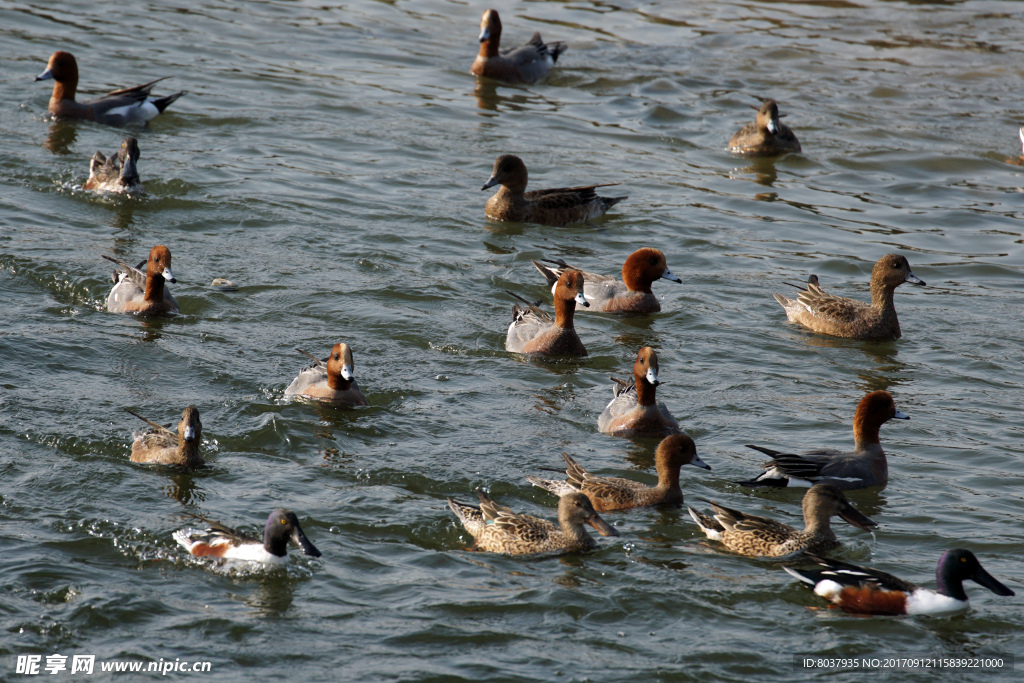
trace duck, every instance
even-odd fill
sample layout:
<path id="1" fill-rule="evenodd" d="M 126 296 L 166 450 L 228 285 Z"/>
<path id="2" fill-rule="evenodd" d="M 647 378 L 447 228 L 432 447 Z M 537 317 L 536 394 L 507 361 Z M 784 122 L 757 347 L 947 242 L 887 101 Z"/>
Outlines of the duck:
<path id="1" fill-rule="evenodd" d="M 785 310 L 789 321 L 800 324 L 815 332 L 840 337 L 868 341 L 889 341 L 901 338 L 901 330 L 894 305 L 894 290 L 905 282 L 921 286 L 927 285 L 912 272 L 905 256 L 893 253 L 882 257 L 874 264 L 870 284 L 872 304 L 848 298 L 835 296 L 824 292 L 818 284 L 817 276 L 802 289 L 797 298 L 791 299 L 777 293 L 772 295 Z"/>
<path id="2" fill-rule="evenodd" d="M 173 538 L 191 554 L 198 557 L 212 557 L 273 565 L 282 565 L 287 561 L 289 541 L 298 545 L 304 554 L 320 558 L 322 554 L 306 536 L 295 513 L 289 510 L 278 508 L 273 511 L 267 519 L 262 540 L 258 538 L 196 514 L 185 513 L 209 525 L 207 529 L 186 528 L 173 532 Z"/>
<path id="3" fill-rule="evenodd" d="M 703 514 L 691 507 L 687 508 L 690 515 L 708 538 L 719 541 L 728 549 L 738 554 L 750 557 L 786 559 L 804 552 L 825 552 L 841 546 L 830 525 L 830 517 L 837 515 L 857 528 L 868 530 L 878 525 L 851 505 L 841 490 L 830 484 L 818 483 L 811 487 L 803 497 L 802 505 L 805 527 L 803 531 L 771 519 L 749 514 L 708 501 L 715 513 L 712 517 Z"/>
<path id="4" fill-rule="evenodd" d="M 765 471 L 752 480 L 737 482 L 741 485 L 756 487 L 805 487 L 823 481 L 845 490 L 866 488 L 877 486 L 884 488 L 888 482 L 887 460 L 879 439 L 879 428 L 891 419 L 910 420 L 909 416 L 897 410 L 892 395 L 882 389 L 867 394 L 859 402 L 853 418 L 854 448 L 850 451 L 822 448 L 795 454 L 782 452 L 751 444 L 745 445 L 773 458 L 763 465 Z"/>
<path id="5" fill-rule="evenodd" d="M 756 120 L 743 126 L 729 141 L 730 151 L 748 156 L 770 156 L 790 152 L 797 153 L 801 152 L 800 143 L 789 127 L 781 122 L 777 102 L 773 99 L 768 99 L 759 107 Z"/>
<path id="6" fill-rule="evenodd" d="M 475 75 L 511 83 L 533 84 L 542 80 L 548 75 L 560 55 L 568 47 L 562 42 L 544 43 L 539 32 L 535 32 L 526 45 L 499 53 L 502 26 L 498 12 L 489 8 L 483 13 L 479 38 L 480 50 L 471 67 L 470 72 Z"/>
<path id="7" fill-rule="evenodd" d="M 513 292 L 505 291 L 525 304 L 525 308 L 519 305 L 513 306 L 513 321 L 508 328 L 505 347 L 508 352 L 547 356 L 567 356 L 586 357 L 587 352 L 573 325 L 573 319 L 577 304 L 585 307 L 590 306 L 583 294 L 585 280 L 579 270 L 567 269 L 560 276 L 555 287 L 554 305 L 555 315 L 554 319 L 546 312 Z"/>
<path id="8" fill-rule="evenodd" d="M 160 315 L 180 312 L 177 302 L 165 286 L 165 282 L 177 283 L 171 269 L 171 252 L 165 245 L 156 245 L 150 251 L 148 259 L 145 263 L 145 273 L 141 269 L 144 264 L 134 267 L 118 259 L 106 255 L 102 257 L 119 265 L 120 270 L 115 270 L 112 277 L 115 284 L 107 298 L 106 305 L 108 311 L 116 313 L 139 313 L 147 315 Z"/>
<path id="9" fill-rule="evenodd" d="M 186 468 L 197 468 L 205 466 L 205 462 L 200 453 L 199 447 L 201 442 L 202 426 L 198 409 L 192 404 L 183 409 L 177 433 L 126 408 L 123 410 L 149 424 L 150 429 L 133 433 L 133 442 L 130 458 L 130 462 L 180 466 Z"/>
<path id="10" fill-rule="evenodd" d="M 284 396 L 300 396 L 345 407 L 367 406 L 368 402 L 356 383 L 353 372 L 354 365 L 352 351 L 346 343 L 338 343 L 333 346 L 327 359 L 323 361 L 300 349 L 296 350 L 312 359 L 315 364 L 300 372 L 285 390 Z"/>
<path id="11" fill-rule="evenodd" d="M 522 555 L 558 551 L 562 552 L 589 550 L 598 546 L 595 540 L 583 527 L 584 522 L 589 524 L 604 536 L 620 536 L 619 532 L 598 515 L 587 496 L 578 492 L 572 492 L 560 497 L 558 508 L 558 526 L 545 519 L 515 512 L 494 502 L 484 491 L 478 491 L 480 503 L 479 507 L 448 498 L 449 506 L 469 534 L 475 538 L 474 550 L 515 555 Z"/>
<path id="12" fill-rule="evenodd" d="M 132 136 L 126 136 L 117 152 L 106 158 L 101 151 L 97 151 L 90 162 L 90 176 L 83 186 L 85 190 L 128 194 L 139 193 L 144 191 L 138 171 L 137 164 L 140 154 L 137 139 Z"/>
<path id="13" fill-rule="evenodd" d="M 659 367 L 657 353 L 650 347 L 643 347 L 638 352 L 633 368 L 633 379 L 631 383 L 612 377 L 614 398 L 605 408 L 598 420 L 599 432 L 625 436 L 664 436 L 680 433 L 679 425 L 664 404 L 656 402 L 656 388 L 660 383 L 658 377 Z"/>
<path id="14" fill-rule="evenodd" d="M 559 188 L 526 192 L 528 177 L 526 166 L 518 156 L 508 154 L 497 157 L 492 174 L 481 189 L 485 190 L 496 185 L 502 186 L 486 203 L 485 212 L 488 218 L 497 221 L 535 223 L 558 227 L 587 221 L 604 215 L 610 208 L 628 197 L 611 198 L 598 196 L 594 189 L 617 184 L 613 183 L 567 188 Z"/>
<path id="15" fill-rule="evenodd" d="M 669 270 L 665 255 L 662 251 L 652 248 L 643 248 L 633 252 L 626 260 L 622 268 L 622 281 L 613 277 L 581 270 L 585 283 L 584 294 L 590 305 L 590 310 L 597 312 L 636 314 L 647 314 L 659 312 L 662 307 L 650 287 L 656 280 L 663 279 L 682 284 L 681 279 Z M 564 270 L 571 267 L 563 260 L 532 260 L 533 265 L 545 278 L 554 291 L 558 278 Z"/>
<path id="16" fill-rule="evenodd" d="M 629 479 L 598 477 L 588 472 L 566 453 L 562 454 L 567 466 L 566 473 L 569 480 L 551 480 L 530 476 L 525 477 L 531 484 L 560 496 L 573 492 L 581 492 L 587 496 L 597 512 L 605 512 L 661 505 L 679 505 L 683 503 L 683 496 L 679 481 L 681 467 L 688 464 L 711 471 L 710 466 L 703 462 L 697 454 L 693 440 L 687 434 L 676 434 L 663 439 L 656 450 L 655 461 L 659 482 L 654 488 Z"/>
<path id="17" fill-rule="evenodd" d="M 1001 596 L 1014 596 L 1015 592 L 1004 585 L 987 572 L 970 550 L 958 548 L 945 551 L 937 564 L 937 590 L 930 590 L 875 569 L 824 558 L 812 553 L 805 553 L 804 557 L 825 568 L 814 570 L 783 567 L 790 575 L 814 587 L 814 592 L 847 612 L 862 615 L 935 615 L 952 613 L 966 609 L 970 605 L 962 581 L 971 580 Z"/>
<path id="18" fill-rule="evenodd" d="M 79 79 L 77 61 L 70 52 L 58 51 L 52 54 L 44 71 L 34 81 L 55 80 L 48 110 L 56 118 L 75 118 L 113 126 L 134 125 L 143 125 L 158 115 L 185 93 L 179 92 L 164 97 L 151 97 L 151 91 L 154 85 L 168 77 L 161 78 L 142 85 L 114 91 L 100 97 L 82 102 L 75 99 Z"/>

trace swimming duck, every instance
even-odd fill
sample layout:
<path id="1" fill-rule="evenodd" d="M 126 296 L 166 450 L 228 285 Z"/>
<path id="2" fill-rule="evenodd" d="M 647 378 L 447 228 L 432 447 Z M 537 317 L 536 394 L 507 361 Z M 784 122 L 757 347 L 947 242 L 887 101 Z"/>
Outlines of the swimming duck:
<path id="1" fill-rule="evenodd" d="M 667 436 L 657 447 L 655 459 L 658 481 L 657 486 L 651 487 L 629 479 L 600 477 L 590 474 L 566 453 L 562 454 L 567 466 L 566 472 L 568 480 L 548 480 L 530 476 L 525 478 L 533 484 L 560 496 L 577 491 L 585 494 L 598 512 L 604 512 L 667 504 L 682 505 L 683 497 L 679 481 L 682 465 L 693 465 L 708 470 L 712 469 L 700 459 L 691 438 L 684 434 Z"/>
<path id="2" fill-rule="evenodd" d="M 901 331 L 894 305 L 894 290 L 905 282 L 923 286 L 925 282 L 913 274 L 906 258 L 898 254 L 888 254 L 879 259 L 873 267 L 870 285 L 872 304 L 868 304 L 861 301 L 827 294 L 818 285 L 816 275 L 813 282 L 809 281 L 796 299 L 790 299 L 776 292 L 773 296 L 785 310 L 789 321 L 801 324 L 816 332 L 841 337 L 870 341 L 883 341 L 901 338 Z"/>
<path id="3" fill-rule="evenodd" d="M 892 396 L 887 392 L 879 390 L 869 393 L 860 400 L 853 419 L 854 448 L 850 451 L 824 448 L 797 454 L 786 453 L 750 444 L 746 446 L 770 456 L 772 460 L 764 464 L 765 471 L 753 480 L 736 482 L 746 486 L 810 486 L 812 482 L 824 481 L 843 489 L 855 489 L 887 485 L 888 475 L 886 456 L 880 444 L 879 433 L 881 425 L 893 418 L 910 420 L 909 417 L 896 409 Z"/>
<path id="4" fill-rule="evenodd" d="M 593 549 L 598 545 L 582 525 L 588 523 L 604 536 L 619 536 L 619 532 L 599 516 L 586 496 L 578 492 L 569 493 L 560 497 L 558 509 L 558 527 L 545 519 L 518 513 L 497 504 L 482 491 L 478 491 L 480 506 L 474 506 L 448 498 L 449 506 L 471 536 L 475 538 L 475 550 L 515 555 L 541 553 L 552 551 L 576 551 Z"/>
<path id="5" fill-rule="evenodd" d="M 585 307 L 589 305 L 583 294 L 584 280 L 579 270 L 567 269 L 560 276 L 555 288 L 554 304 L 555 316 L 553 320 L 548 313 L 512 292 L 508 293 L 526 304 L 527 308 L 517 305 L 513 307 L 513 321 L 508 328 L 505 347 L 508 352 L 553 356 L 586 356 L 587 352 L 573 326 L 573 318 L 577 303 Z"/>
<path id="6" fill-rule="evenodd" d="M 198 515 L 185 513 L 210 525 L 206 530 L 187 528 L 173 532 L 173 537 L 192 555 L 202 557 L 214 557 L 278 565 L 283 564 L 287 559 L 287 550 L 289 541 L 299 546 L 306 555 L 317 557 L 323 555 L 306 537 L 295 514 L 291 511 L 278 508 L 271 513 L 266 523 L 262 540 L 258 538 Z"/>
<path id="7" fill-rule="evenodd" d="M 810 488 L 804 496 L 802 503 L 805 529 L 801 530 L 768 518 L 752 515 L 707 501 L 715 511 L 713 518 L 687 507 L 691 516 L 708 538 L 722 542 L 729 550 L 748 557 L 786 558 L 805 551 L 822 552 L 841 546 L 830 525 L 830 518 L 836 515 L 860 529 L 869 530 L 877 524 L 854 508 L 839 489 L 829 484 L 819 483 Z"/>
<path id="8" fill-rule="evenodd" d="M 132 136 L 126 136 L 117 152 L 108 158 L 103 155 L 101 151 L 97 151 L 90 162 L 90 176 L 83 186 L 84 190 L 102 191 L 118 193 L 138 193 L 144 190 L 137 168 L 137 163 L 140 156 L 140 152 L 136 138 Z"/>
<path id="9" fill-rule="evenodd" d="M 51 80 L 55 82 L 48 109 L 55 117 L 83 119 L 109 125 L 143 124 L 163 112 L 168 106 L 185 93 L 181 92 L 162 97 L 150 97 L 151 88 L 163 78 L 138 86 L 114 91 L 100 97 L 83 102 L 77 102 L 75 98 L 79 79 L 77 61 L 71 53 L 64 51 L 57 51 L 50 56 L 46 70 L 36 77 L 36 81 Z"/>
<path id="10" fill-rule="evenodd" d="M 146 418 L 126 408 L 125 411 L 150 425 L 151 429 L 133 433 L 133 442 L 130 459 L 133 462 L 168 465 L 175 465 L 187 468 L 203 467 L 205 463 L 199 451 L 201 440 L 202 426 L 198 409 L 191 405 L 184 408 L 176 433 L 168 428 Z"/>
<path id="11" fill-rule="evenodd" d="M 497 221 L 525 222 L 559 226 L 583 222 L 603 215 L 613 206 L 628 197 L 607 198 L 596 195 L 595 188 L 617 184 L 613 183 L 569 188 L 560 188 L 525 192 L 528 181 L 528 174 L 524 163 L 519 157 L 512 155 L 502 155 L 496 159 L 492 175 L 481 189 L 485 190 L 498 184 L 502 187 L 486 202 L 485 211 L 487 217 Z"/>
<path id="12" fill-rule="evenodd" d="M 1014 592 L 993 577 L 985 570 L 972 552 L 965 549 L 951 549 L 942 554 L 937 567 L 937 591 L 926 589 L 878 570 L 820 557 L 807 552 L 806 558 L 824 566 L 824 570 L 811 570 L 782 567 L 792 576 L 814 587 L 814 592 L 832 602 L 845 611 L 857 614 L 892 615 L 943 614 L 968 608 L 968 598 L 963 587 L 963 580 L 972 580 L 1000 596 L 1015 596 Z"/>
<path id="13" fill-rule="evenodd" d="M 300 373 L 285 390 L 284 396 L 301 396 L 348 407 L 369 405 L 355 381 L 353 373 L 354 363 L 351 349 L 346 343 L 339 343 L 334 346 L 325 362 L 300 349 L 296 349 L 313 360 L 314 364 Z"/>
<path id="14" fill-rule="evenodd" d="M 665 405 L 656 401 L 656 387 L 661 383 L 658 379 L 659 366 L 656 352 L 651 347 L 643 347 L 639 351 L 633 367 L 633 382 L 629 383 L 612 377 L 614 398 L 606 407 L 598 419 L 599 432 L 626 436 L 662 436 L 680 433 L 678 424 Z"/>
<path id="15" fill-rule="evenodd" d="M 785 124 L 781 123 L 776 100 L 770 99 L 764 101 L 758 112 L 755 122 L 745 124 L 729 141 L 730 151 L 748 156 L 766 156 L 792 152 L 801 152 L 801 146 L 795 135 Z"/>
<path id="16" fill-rule="evenodd" d="M 669 271 L 664 253 L 657 249 L 643 248 L 632 253 L 626 260 L 622 268 L 622 281 L 609 276 L 583 271 L 584 281 L 584 294 L 591 306 L 591 310 L 598 312 L 615 312 L 641 314 L 653 313 L 661 310 L 660 302 L 651 290 L 652 283 L 661 278 L 680 283 L 681 279 Z M 532 263 L 554 289 L 557 281 L 562 272 L 570 266 L 560 259 L 556 261 L 542 260 L 555 266 L 548 266 L 534 259 Z"/>
<path id="17" fill-rule="evenodd" d="M 170 292 L 165 286 L 165 282 L 177 283 L 171 270 L 171 253 L 165 245 L 158 245 L 151 249 L 148 260 L 145 265 L 146 271 L 139 270 L 143 266 L 134 267 L 118 259 L 103 254 L 103 258 L 113 262 L 120 267 L 120 271 L 115 270 L 112 276 L 115 284 L 108 296 L 106 303 L 108 311 L 118 313 L 140 313 L 148 315 L 159 315 L 179 312 L 178 304 Z"/>
<path id="18" fill-rule="evenodd" d="M 497 10 L 487 9 L 481 19 L 480 50 L 470 69 L 472 74 L 512 83 L 534 84 L 546 77 L 562 52 L 566 51 L 566 45 L 561 42 L 546 44 L 542 41 L 539 32 L 535 32 L 526 45 L 499 53 L 502 26 Z"/>

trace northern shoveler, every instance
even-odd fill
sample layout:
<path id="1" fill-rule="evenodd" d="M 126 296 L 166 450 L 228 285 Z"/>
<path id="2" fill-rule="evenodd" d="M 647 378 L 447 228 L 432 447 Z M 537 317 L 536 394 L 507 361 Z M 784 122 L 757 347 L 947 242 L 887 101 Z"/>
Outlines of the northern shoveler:
<path id="1" fill-rule="evenodd" d="M 206 531 L 188 527 L 174 532 L 173 537 L 193 555 L 201 557 L 213 557 L 271 564 L 283 564 L 287 558 L 287 548 L 289 540 L 299 546 L 306 555 L 320 557 L 321 553 L 306 537 L 295 514 L 291 511 L 277 508 L 270 515 L 266 523 L 262 540 L 204 517 L 190 513 L 189 515 L 208 524 Z"/>
<path id="2" fill-rule="evenodd" d="M 882 390 L 869 393 L 859 401 L 853 420 L 854 448 L 850 452 L 833 449 L 818 449 L 798 454 L 786 453 L 750 444 L 745 445 L 774 458 L 763 465 L 765 471 L 753 480 L 736 482 L 745 486 L 801 486 L 805 487 L 821 480 L 842 489 L 855 489 L 887 485 L 888 473 L 886 456 L 880 444 L 879 433 L 881 425 L 893 418 L 909 420 L 908 416 L 897 410 L 892 395 Z"/>
<path id="3" fill-rule="evenodd" d="M 198 409 L 191 405 L 184 409 L 176 432 L 144 417 L 126 408 L 124 410 L 148 424 L 152 428 L 134 433 L 130 460 L 133 462 L 168 465 L 176 465 L 188 468 L 202 467 L 205 463 L 199 451 L 202 432 L 202 426 Z"/>
<path id="4" fill-rule="evenodd" d="M 968 598 L 963 587 L 963 580 L 971 580 L 1002 596 L 1015 596 L 1014 592 L 993 577 L 985 570 L 972 552 L 965 549 L 951 549 L 942 554 L 937 567 L 937 590 L 926 589 L 878 570 L 820 557 L 807 552 L 806 557 L 824 567 L 823 571 L 782 567 L 792 576 L 814 587 L 814 592 L 846 611 L 857 614 L 894 615 L 941 614 L 965 609 L 968 605 Z"/>
<path id="5" fill-rule="evenodd" d="M 598 545 L 582 525 L 588 523 L 604 536 L 618 536 L 619 532 L 598 515 L 587 496 L 578 492 L 569 493 L 560 497 L 558 509 L 558 527 L 545 519 L 518 513 L 497 504 L 482 491 L 478 491 L 480 502 L 479 507 L 457 501 L 452 498 L 448 499 L 449 506 L 469 533 L 476 539 L 474 550 L 502 553 L 514 555 L 542 553 L 552 551 L 576 551 L 593 549 Z"/>
<path id="6" fill-rule="evenodd" d="M 101 151 L 97 151 L 90 161 L 90 176 L 84 184 L 83 189 L 93 191 L 129 194 L 144 192 L 139 174 L 137 164 L 140 154 L 137 139 L 132 136 L 126 136 L 117 152 L 106 158 Z"/>
<path id="7" fill-rule="evenodd" d="M 567 454 L 562 454 L 567 466 L 566 472 L 568 480 L 548 480 L 530 476 L 525 477 L 533 484 L 560 496 L 577 491 L 586 494 L 597 512 L 603 512 L 666 504 L 683 504 L 683 495 L 679 484 L 680 468 L 684 465 L 692 465 L 708 470 L 712 469 L 698 457 L 693 439 L 684 434 L 667 436 L 657 447 L 655 458 L 658 480 L 657 486 L 651 487 L 629 479 L 599 477 L 589 473 Z"/>
<path id="8" fill-rule="evenodd" d="M 689 514 L 710 539 L 721 541 L 729 550 L 745 556 L 784 559 L 806 551 L 821 552 L 837 548 L 840 544 L 830 525 L 830 517 L 837 515 L 858 528 L 869 530 L 877 524 L 854 508 L 839 489 L 829 484 L 819 483 L 810 488 L 804 496 L 802 504 L 805 527 L 803 531 L 772 519 L 748 514 L 707 501 L 715 511 L 713 519 L 688 506 Z"/>

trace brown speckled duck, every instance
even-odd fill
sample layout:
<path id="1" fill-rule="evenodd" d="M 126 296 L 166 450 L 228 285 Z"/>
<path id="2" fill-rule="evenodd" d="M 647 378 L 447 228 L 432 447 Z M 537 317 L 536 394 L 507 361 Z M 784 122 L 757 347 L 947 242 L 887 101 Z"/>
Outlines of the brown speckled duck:
<path id="1" fill-rule="evenodd" d="M 830 518 L 836 514 L 852 525 L 865 530 L 878 525 L 854 508 L 839 489 L 829 484 L 819 483 L 810 488 L 804 496 L 802 504 L 805 527 L 803 531 L 771 519 L 748 514 L 707 501 L 715 511 L 713 519 L 688 506 L 689 514 L 710 539 L 719 541 L 733 552 L 750 557 L 773 558 L 786 558 L 806 551 L 820 553 L 841 546 L 830 525 Z"/>
<path id="2" fill-rule="evenodd" d="M 558 527 L 545 519 L 517 513 L 494 502 L 483 491 L 479 491 L 480 507 L 474 506 L 448 498 L 449 506 L 466 529 L 476 539 L 474 550 L 516 555 L 540 553 L 554 551 L 576 551 L 593 549 L 598 545 L 582 525 L 588 523 L 604 536 L 618 536 L 619 532 L 599 516 L 585 495 L 575 492 L 560 497 L 558 509 Z"/>
<path id="3" fill-rule="evenodd" d="M 513 309 L 513 321 L 507 330 L 506 350 L 510 352 L 551 356 L 586 356 L 587 352 L 573 326 L 573 318 L 577 302 L 584 307 L 589 305 L 583 294 L 584 280 L 580 271 L 568 269 L 560 276 L 555 288 L 554 305 L 555 315 L 554 319 L 546 312 L 512 292 L 506 292 L 525 303 L 527 308 L 516 304 Z"/>
<path id="4" fill-rule="evenodd" d="M 567 466 L 566 473 L 569 480 L 548 480 L 530 476 L 526 477 L 531 483 L 559 496 L 574 492 L 580 492 L 586 495 L 598 512 L 604 512 L 667 504 L 683 504 L 683 496 L 680 486 L 680 468 L 685 465 L 691 465 L 708 470 L 712 469 L 698 457 L 694 443 L 690 437 L 684 434 L 667 436 L 658 446 L 655 456 L 658 484 L 653 488 L 629 479 L 599 477 L 589 473 L 567 454 L 562 454 Z"/>
<path id="5" fill-rule="evenodd" d="M 90 176 L 82 187 L 86 190 L 129 194 L 142 192 L 143 188 L 136 163 L 141 156 L 136 137 L 126 136 L 117 152 L 106 158 L 101 151 L 97 151 L 90 161 Z"/>
<path id="6" fill-rule="evenodd" d="M 487 9 L 481 19 L 480 50 L 470 69 L 472 74 L 511 83 L 532 84 L 544 79 L 567 46 L 562 42 L 544 43 L 539 33 L 534 33 L 530 40 L 526 45 L 499 53 L 502 26 L 498 12 L 492 9 Z"/>
<path id="7" fill-rule="evenodd" d="M 758 111 L 756 120 L 743 126 L 729 141 L 730 151 L 748 156 L 768 156 L 791 152 L 801 152 L 801 146 L 793 132 L 779 120 L 778 106 L 775 100 L 767 99 Z"/>
<path id="8" fill-rule="evenodd" d="M 487 217 L 497 221 L 526 222 L 557 226 L 579 223 L 602 216 L 613 206 L 628 197 L 607 198 L 596 195 L 595 188 L 616 184 L 614 183 L 568 188 L 559 188 L 526 192 L 528 173 L 525 165 L 519 157 L 512 155 L 502 155 L 496 159 L 491 176 L 481 189 L 485 190 L 498 184 L 502 187 L 486 202 L 485 211 Z"/>
<path id="9" fill-rule="evenodd" d="M 887 254 L 878 260 L 872 270 L 870 286 L 872 302 L 868 304 L 861 301 L 829 294 L 823 291 L 814 276 L 794 300 L 777 293 L 773 295 L 785 310 L 789 321 L 801 324 L 816 332 L 840 337 L 871 341 L 883 341 L 901 338 L 901 331 L 894 304 L 894 290 L 905 282 L 923 286 L 927 284 L 912 272 L 906 258 L 899 254 Z"/>
<path id="10" fill-rule="evenodd" d="M 661 305 L 650 286 L 657 280 L 662 278 L 679 283 L 683 281 L 669 270 L 664 253 L 657 249 L 643 248 L 632 253 L 626 260 L 622 268 L 622 281 L 610 276 L 584 271 L 584 294 L 591 306 L 590 311 L 635 314 L 646 314 L 661 311 Z M 564 270 L 571 267 L 562 260 L 540 262 L 533 259 L 534 266 L 544 275 L 553 291 L 559 277 Z M 553 268 L 543 263 L 555 264 Z"/>
<path id="11" fill-rule="evenodd" d="M 150 426 L 150 430 L 142 430 L 134 433 L 130 459 L 132 462 L 167 465 L 175 465 L 188 468 L 202 467 L 205 463 L 199 451 L 202 431 L 202 426 L 198 409 L 190 405 L 184 409 L 176 433 L 168 428 L 137 414 L 126 408 L 126 412 L 144 421 Z"/>
<path id="12" fill-rule="evenodd" d="M 639 351 L 633 367 L 633 382 L 628 383 L 613 377 L 615 384 L 613 388 L 614 398 L 606 407 L 598 419 L 599 431 L 622 436 L 663 436 L 680 433 L 679 425 L 663 403 L 658 403 L 656 399 L 656 388 L 660 383 L 658 379 L 659 366 L 656 352 L 651 347 L 643 347 Z"/>

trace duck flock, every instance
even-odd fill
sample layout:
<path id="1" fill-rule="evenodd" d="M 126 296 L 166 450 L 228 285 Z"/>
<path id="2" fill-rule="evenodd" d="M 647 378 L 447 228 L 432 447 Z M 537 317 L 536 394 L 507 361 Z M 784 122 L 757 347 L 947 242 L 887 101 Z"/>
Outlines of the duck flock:
<path id="1" fill-rule="evenodd" d="M 762 471 L 739 483 L 748 487 L 789 487 L 803 490 L 803 529 L 706 500 L 710 512 L 689 506 L 689 516 L 708 537 L 736 555 L 785 562 L 785 571 L 840 608 L 859 614 L 936 614 L 967 607 L 963 581 L 970 579 L 1001 596 L 1015 593 L 988 573 L 969 549 L 950 549 L 938 559 L 936 591 L 925 589 L 879 571 L 825 557 L 841 544 L 830 524 L 833 516 L 866 531 L 877 524 L 855 508 L 843 491 L 888 485 L 888 467 L 879 437 L 880 428 L 891 419 L 908 419 L 885 390 L 864 395 L 853 415 L 853 447 L 849 450 L 822 449 L 796 453 L 749 444 L 769 458 Z M 666 405 L 658 401 L 659 365 L 657 352 L 648 346 L 638 349 L 630 378 L 613 380 L 613 397 L 597 418 L 598 431 L 612 436 L 662 437 L 655 454 L 658 485 L 599 476 L 565 453 L 565 478 L 526 477 L 531 483 L 557 496 L 557 523 L 508 509 L 479 489 L 473 503 L 449 498 L 449 508 L 474 541 L 474 550 L 514 555 L 587 551 L 598 545 L 584 524 L 607 536 L 620 535 L 599 513 L 659 505 L 683 505 L 680 470 L 687 465 L 711 471 Z M 582 270 L 560 260 L 532 262 L 553 293 L 553 312 L 518 295 L 504 345 L 508 352 L 543 359 L 587 356 L 586 346 L 573 327 L 575 310 L 624 316 L 657 314 L 662 308 L 651 287 L 661 280 L 680 283 L 660 249 L 642 248 L 627 256 L 619 277 Z M 827 294 L 815 275 L 796 287 L 796 296 L 774 295 L 790 321 L 823 335 L 870 341 L 897 340 L 902 334 L 894 305 L 894 291 L 904 283 L 925 286 L 901 253 L 878 257 L 870 278 L 871 303 Z M 627 198 L 599 196 L 600 184 L 529 191 L 526 162 L 513 154 L 499 155 L 482 190 L 500 186 L 484 205 L 490 220 L 562 226 L 595 220 Z M 151 92 L 161 79 L 82 102 L 77 101 L 78 65 L 72 53 L 57 51 L 37 80 L 55 81 L 48 109 L 54 117 L 80 119 L 113 126 L 144 125 L 185 93 L 156 97 Z M 268 516 L 262 539 L 194 514 L 200 525 L 175 531 L 174 537 L 192 556 L 281 565 L 292 543 L 310 556 L 321 556 L 292 511 L 278 508 Z M 545 43 L 537 33 L 523 46 L 501 52 L 502 26 L 498 12 L 490 8 L 481 17 L 479 53 L 470 69 L 478 78 L 533 85 L 545 79 L 567 47 L 562 43 Z M 167 284 L 175 284 L 169 247 L 157 244 L 137 266 L 104 255 L 118 266 L 105 308 L 111 312 L 148 316 L 175 315 L 180 309 Z M 324 360 L 300 350 L 313 361 L 286 388 L 285 396 L 347 408 L 368 405 L 356 382 L 352 348 L 339 341 Z M 196 406 L 187 406 L 175 431 L 130 411 L 149 426 L 134 435 L 130 461 L 185 468 L 202 467 L 200 414 Z M 751 121 L 729 139 L 729 150 L 743 156 L 770 156 L 802 152 L 796 134 L 780 121 L 779 104 L 768 98 Z M 84 190 L 130 194 L 142 192 L 138 140 L 129 134 L 109 158 L 97 151 Z"/>

